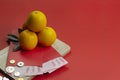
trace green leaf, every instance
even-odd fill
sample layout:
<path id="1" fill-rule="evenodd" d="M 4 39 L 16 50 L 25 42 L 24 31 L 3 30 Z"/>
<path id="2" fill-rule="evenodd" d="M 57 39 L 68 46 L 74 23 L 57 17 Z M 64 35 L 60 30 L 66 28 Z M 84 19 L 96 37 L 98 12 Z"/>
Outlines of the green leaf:
<path id="1" fill-rule="evenodd" d="M 18 42 L 18 37 L 17 36 L 12 34 L 8 34 L 7 38 L 9 39 L 7 40 L 14 42 Z"/>
<path id="2" fill-rule="evenodd" d="M 18 33 L 20 34 L 23 30 L 23 29 L 18 28 Z"/>
<path id="3" fill-rule="evenodd" d="M 15 44 L 15 45 L 13 49 L 13 52 L 20 50 L 20 48 L 21 48 L 19 43 Z"/>

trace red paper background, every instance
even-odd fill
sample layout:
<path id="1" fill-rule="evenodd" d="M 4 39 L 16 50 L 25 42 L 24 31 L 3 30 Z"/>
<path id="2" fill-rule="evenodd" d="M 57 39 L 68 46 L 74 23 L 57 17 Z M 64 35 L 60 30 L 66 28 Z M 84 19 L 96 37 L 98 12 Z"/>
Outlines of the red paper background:
<path id="1" fill-rule="evenodd" d="M 19 27 L 24 23 L 29 12 L 36 9 L 41 10 L 47 15 L 48 21 L 48 25 L 53 27 L 56 31 L 59 39 L 64 41 L 68 43 L 71 46 L 72 50 L 70 54 L 65 57 L 65 58 L 69 63 L 65 69 L 64 67 L 49 75 L 41 76 L 36 77 L 34 80 L 120 80 L 120 0 L 0 0 L 0 49 L 4 48 L 7 44 L 5 42 L 6 38 L 6 34 L 10 33 L 14 28 Z"/>

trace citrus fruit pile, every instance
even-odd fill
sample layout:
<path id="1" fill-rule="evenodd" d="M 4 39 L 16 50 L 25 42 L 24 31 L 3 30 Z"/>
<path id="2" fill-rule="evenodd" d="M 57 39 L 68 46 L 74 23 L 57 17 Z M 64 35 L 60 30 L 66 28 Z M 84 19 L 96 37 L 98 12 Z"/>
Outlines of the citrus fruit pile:
<path id="1" fill-rule="evenodd" d="M 43 12 L 39 11 L 32 11 L 29 15 L 25 23 L 24 22 L 22 29 L 23 27 L 23 31 L 19 34 L 19 43 L 21 48 L 25 50 L 30 50 L 34 49 L 37 45 L 38 44 L 42 45 L 43 46 L 51 46 L 55 41 L 57 36 L 55 30 L 51 27 L 47 26 L 47 20 L 46 16 Z"/>

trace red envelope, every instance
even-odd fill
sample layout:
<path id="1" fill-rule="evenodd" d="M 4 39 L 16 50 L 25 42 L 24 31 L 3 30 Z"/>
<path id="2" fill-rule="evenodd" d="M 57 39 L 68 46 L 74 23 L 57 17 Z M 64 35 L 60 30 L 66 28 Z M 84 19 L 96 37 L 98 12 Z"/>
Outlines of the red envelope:
<path id="1" fill-rule="evenodd" d="M 14 52 L 13 51 L 14 44 L 11 43 L 10 46 L 8 57 L 7 62 L 7 66 L 16 66 L 18 62 L 22 61 L 23 62 L 24 62 L 26 66 L 41 66 L 42 64 L 43 63 L 47 61 L 60 56 L 60 54 L 58 54 L 58 53 L 54 48 L 50 47 L 44 47 L 38 46 L 33 50 L 29 51 L 21 50 Z M 10 64 L 10 60 L 15 60 L 16 61 L 15 64 Z"/>

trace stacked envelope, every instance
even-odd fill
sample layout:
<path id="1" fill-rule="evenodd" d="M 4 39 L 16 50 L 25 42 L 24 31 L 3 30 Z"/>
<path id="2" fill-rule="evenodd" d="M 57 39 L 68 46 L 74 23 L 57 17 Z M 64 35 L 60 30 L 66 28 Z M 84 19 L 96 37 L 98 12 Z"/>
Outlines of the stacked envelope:
<path id="1" fill-rule="evenodd" d="M 2 70 L 3 69 L 9 74 L 13 77 L 15 78 L 17 77 L 21 77 L 25 79 L 23 80 L 29 80 L 29 79 L 31 80 L 31 77 L 34 76 L 38 75 L 42 75 L 46 73 L 51 73 L 65 65 L 69 63 L 63 58 L 63 55 L 64 56 L 68 53 L 69 53 L 71 48 L 69 48 L 71 47 L 62 41 L 58 39 L 57 38 L 55 42 L 52 46 L 62 57 L 59 56 L 50 60 L 49 60 L 45 62 L 40 66 L 32 66 L 34 65 L 30 66 L 25 65 L 21 66 L 10 66 L 8 65 L 5 67 L 7 59 L 8 51 L 9 51 L 9 47 L 7 47 L 1 51 L 0 50 L 1 57 L 0 55 L 0 59 L 2 59 L 0 63 L 4 65 L 0 65 L 1 68 L 2 66 Z"/>

